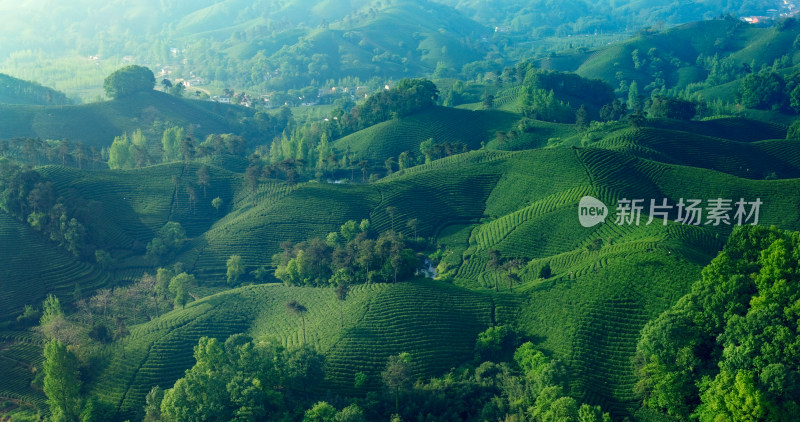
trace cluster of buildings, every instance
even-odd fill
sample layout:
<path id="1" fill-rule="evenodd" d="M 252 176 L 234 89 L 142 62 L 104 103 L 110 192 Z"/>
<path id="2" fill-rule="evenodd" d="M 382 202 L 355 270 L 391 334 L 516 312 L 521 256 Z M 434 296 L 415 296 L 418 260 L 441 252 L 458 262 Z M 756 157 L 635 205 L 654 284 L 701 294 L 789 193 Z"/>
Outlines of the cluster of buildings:
<path id="1" fill-rule="evenodd" d="M 766 24 L 780 18 L 790 18 L 796 16 L 800 10 L 798 10 L 797 6 L 789 0 L 782 0 L 782 6 L 778 9 L 769 9 L 766 11 L 766 15 L 755 15 L 742 17 L 741 20 L 750 24 Z"/>

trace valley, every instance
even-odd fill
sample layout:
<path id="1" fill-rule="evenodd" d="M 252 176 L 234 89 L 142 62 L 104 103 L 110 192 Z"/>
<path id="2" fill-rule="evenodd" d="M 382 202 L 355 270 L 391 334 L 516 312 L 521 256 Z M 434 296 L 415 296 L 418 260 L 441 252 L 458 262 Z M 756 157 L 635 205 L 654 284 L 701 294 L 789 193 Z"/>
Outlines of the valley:
<path id="1" fill-rule="evenodd" d="M 472 1 L 168 1 L 86 8 L 90 0 L 77 0 L 61 11 L 75 22 L 53 46 L 42 41 L 53 29 L 19 35 L 30 52 L 1 50 L 0 87 L 0 375 L 0 421 L 76 420 L 567 421 L 790 420 L 800 409 L 797 358 L 800 236 L 800 23 L 787 15 L 768 24 L 750 24 L 736 16 L 760 16 L 773 7 L 770 2 L 687 4 L 676 2 L 514 2 L 495 8 Z M 48 0 L 18 8 L 0 1 L 0 11 L 49 21 Z M 90 35 L 91 21 L 112 19 L 101 43 Z M 78 55 L 99 57 L 57 74 Z M 52 53 L 60 44 L 79 46 L 60 56 Z"/>

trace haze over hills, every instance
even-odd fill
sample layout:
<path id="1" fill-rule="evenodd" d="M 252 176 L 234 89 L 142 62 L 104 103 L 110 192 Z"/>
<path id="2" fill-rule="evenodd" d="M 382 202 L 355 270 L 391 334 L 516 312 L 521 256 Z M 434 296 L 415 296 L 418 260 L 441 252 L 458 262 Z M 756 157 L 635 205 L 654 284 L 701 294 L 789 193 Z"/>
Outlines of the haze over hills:
<path id="1" fill-rule="evenodd" d="M 65 94 L 29 81 L 24 81 L 4 74 L 0 74 L 0 103 L 13 104 L 49 105 L 56 104 L 68 104 L 69 102 Z"/>
<path id="2" fill-rule="evenodd" d="M 502 66 L 535 54 L 541 56 L 561 49 L 559 42 L 550 47 L 546 37 L 635 30 L 661 22 L 670 25 L 732 13 L 739 16 L 785 13 L 783 2 L 761 1 L 739 6 L 722 2 L 684 3 L 621 2 L 609 3 L 562 2 L 504 3 L 503 8 L 486 2 L 439 2 L 419 0 L 329 2 L 273 1 L 244 2 L 232 0 L 214 2 L 150 1 L 136 3 L 82 1 L 66 3 L 41 0 L 18 5 L 9 1 L 0 3 L 0 9 L 10 22 L 0 32 L 0 70 L 22 79 L 35 80 L 87 101 L 102 95 L 95 81 L 103 75 L 95 73 L 101 65 L 107 75 L 114 67 L 130 61 L 150 66 L 157 72 L 166 69 L 169 79 L 202 79 L 215 93 L 225 88 L 260 92 L 298 90 L 307 86 L 322 87 L 359 77 L 361 86 L 371 78 L 394 79 L 425 74 L 443 77 L 500 70 Z M 604 40 L 574 40 L 568 42 L 599 46 Z M 30 30 L 26 23 L 36 23 L 37 31 Z M 67 67 L 72 69 L 67 75 L 57 70 Z"/>
<path id="3" fill-rule="evenodd" d="M 728 13 L 762 13 L 772 2 L 507 2 L 399 0 L 334 2 L 297 0 L 111 3 L 93 8 L 92 1 L 26 3 L 20 8 L 0 0 L 27 51 L 14 52 L 0 65 L 50 77 L 73 59 L 80 78 L 62 74 L 71 94 L 105 88 L 106 99 L 72 106 L 58 91 L 13 78 L 0 98 L 0 189 L 0 375 L 0 417 L 15 420 L 420 420 L 645 421 L 788 420 L 800 411 L 797 322 L 800 215 L 800 23 L 791 18 L 758 27 L 731 16 L 670 26 L 675 23 Z M 521 57 L 535 39 L 554 49 Z M 33 16 L 44 30 L 36 33 L 18 22 Z M 67 45 L 71 59 L 48 55 Z M 59 12 L 73 25 L 51 26 Z M 61 30 L 60 44 L 45 40 Z M 628 37 L 622 32 L 654 25 Z"/>

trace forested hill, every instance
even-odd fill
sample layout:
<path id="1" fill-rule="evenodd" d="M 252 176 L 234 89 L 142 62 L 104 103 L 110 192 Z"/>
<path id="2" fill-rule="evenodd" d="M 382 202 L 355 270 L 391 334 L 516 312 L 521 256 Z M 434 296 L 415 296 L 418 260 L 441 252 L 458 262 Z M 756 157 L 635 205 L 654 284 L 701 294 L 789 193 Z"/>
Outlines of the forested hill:
<path id="1" fill-rule="evenodd" d="M 475 0 L 114 0 L 26 0 L 0 0 L 0 15 L 11 21 L 0 29 L 0 71 L 12 68 L 69 82 L 68 87 L 25 76 L 94 102 L 74 105 L 55 102 L 54 91 L 9 77 L 8 95 L 31 102 L 0 105 L 0 421 L 122 421 L 263 420 L 331 422 L 398 421 L 436 422 L 785 421 L 800 414 L 800 111 L 800 21 L 780 18 L 767 28 L 722 13 L 759 13 L 773 2 L 590 0 L 488 2 Z M 670 24 L 697 17 L 714 18 L 675 26 Z"/>
<path id="2" fill-rule="evenodd" d="M 254 112 L 250 109 L 242 107 L 205 101 L 177 98 L 161 92 L 140 92 L 122 99 L 89 104 L 61 106 L 34 106 L 0 105 L 0 139 L 8 140 L 16 138 L 68 139 L 72 141 L 100 147 L 107 147 L 115 137 L 127 132 L 132 133 L 138 129 L 147 132 L 169 124 L 195 128 L 195 135 L 204 136 L 210 133 L 241 133 L 241 120 L 253 116 Z M 160 137 L 162 129 L 151 137 Z"/>
<path id="3" fill-rule="evenodd" d="M 49 105 L 68 104 L 69 102 L 65 94 L 50 88 L 42 86 L 37 83 L 22 80 L 0 73 L 0 103 L 15 104 L 26 104 Z"/>
<path id="4" fill-rule="evenodd" d="M 770 0 L 751 1 L 735 6 L 727 2 L 629 2 L 541 1 L 482 2 L 463 0 L 363 0 L 333 1 L 289 0 L 147 1 L 136 2 L 80 0 L 66 4 L 52 0 L 36 0 L 20 5 L 0 1 L 0 14 L 6 23 L 0 30 L 0 71 L 49 85 L 85 100 L 94 100 L 100 92 L 94 81 L 117 65 L 133 62 L 164 70 L 173 79 L 199 79 L 214 86 L 215 93 L 226 87 L 251 92 L 287 91 L 314 88 L 298 96 L 316 93 L 317 88 L 334 84 L 365 85 L 368 79 L 396 79 L 421 76 L 474 78 L 478 74 L 502 71 L 503 66 L 534 54 L 541 57 L 577 45 L 605 46 L 606 38 L 576 40 L 575 35 L 604 35 L 619 40 L 619 35 L 650 26 L 659 28 L 701 19 L 712 19 L 724 14 L 777 16 L 786 10 L 781 2 Z M 35 31 L 27 25 L 37 22 Z"/>
<path id="5" fill-rule="evenodd" d="M 580 33 L 599 31 L 613 31 L 623 29 L 635 29 L 651 25 L 671 25 L 712 18 L 725 14 L 730 14 L 738 16 L 765 15 L 767 10 L 780 10 L 786 6 L 779 0 L 727 1 L 723 0 L 697 1 L 655 0 L 642 1 L 630 0 L 604 0 L 598 1 L 576 0 L 515 0 L 499 2 L 490 2 L 479 0 L 438 0 L 442 3 L 452 6 L 479 22 L 494 25 L 504 26 L 513 31 L 522 31 L 533 27 L 537 33 L 545 33 L 554 31 Z"/>

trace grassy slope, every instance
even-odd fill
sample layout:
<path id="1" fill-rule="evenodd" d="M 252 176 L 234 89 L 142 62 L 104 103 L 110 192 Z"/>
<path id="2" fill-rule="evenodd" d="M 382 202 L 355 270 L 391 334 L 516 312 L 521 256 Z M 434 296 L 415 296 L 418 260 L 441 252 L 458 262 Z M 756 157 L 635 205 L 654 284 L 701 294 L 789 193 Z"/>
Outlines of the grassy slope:
<path id="1" fill-rule="evenodd" d="M 333 72 L 328 77 L 356 76 L 364 80 L 377 76 L 398 79 L 409 75 L 429 73 L 441 62 L 453 70 L 459 70 L 464 64 L 482 59 L 486 53 L 484 45 L 464 40 L 478 38 L 482 35 L 488 35 L 488 29 L 466 18 L 458 12 L 433 2 L 413 0 L 397 0 L 388 5 L 372 3 L 352 15 L 352 19 L 336 22 L 336 16 L 348 15 L 351 10 L 340 2 L 318 2 L 309 13 L 308 0 L 287 2 L 282 10 L 272 9 L 273 19 L 277 20 L 274 14 L 303 14 L 302 19 L 315 21 L 306 29 L 293 29 L 234 44 L 224 51 L 233 59 L 249 59 L 261 51 L 272 63 L 292 60 L 299 55 L 310 57 L 320 54 L 330 58 L 329 63 Z M 238 13 L 241 9 L 234 6 L 242 0 L 230 0 L 196 12 L 186 17 L 178 26 L 180 33 L 199 34 L 225 39 L 235 30 L 243 30 L 264 24 L 261 16 L 236 25 L 224 24 L 234 19 L 222 20 L 218 17 Z M 360 0 L 352 0 L 351 5 L 357 10 L 367 2 Z M 390 56 L 372 60 L 386 52 Z M 318 26 L 324 21 L 331 25 Z M 316 15 L 325 11 L 326 15 Z M 294 22 L 300 19 L 289 19 Z"/>
<path id="2" fill-rule="evenodd" d="M 192 348 L 202 335 L 223 338 L 244 331 L 256 338 L 275 341 L 288 347 L 296 347 L 302 344 L 302 332 L 300 319 L 286 314 L 285 303 L 296 299 L 310 310 L 306 318 L 307 341 L 320 351 L 327 354 L 328 385 L 316 386 L 320 390 L 332 387 L 354 392 L 352 385 L 355 372 L 362 371 L 368 375 L 368 387 L 377 388 L 380 384 L 380 371 L 387 356 L 405 351 L 411 353 L 417 375 L 433 375 L 449 369 L 454 363 L 471 358 L 475 335 L 491 325 L 492 300 L 488 296 L 439 282 L 420 280 L 396 285 L 367 285 L 354 288 L 342 306 L 345 317 L 343 327 L 340 318 L 340 306 L 332 289 L 287 287 L 278 285 L 265 285 L 246 287 L 210 296 L 131 330 L 126 347 L 127 359 L 122 359 L 119 344 L 114 350 L 113 359 L 104 371 L 104 376 L 90 386 L 90 390 L 119 405 L 124 415 L 131 417 L 140 412 L 142 401 L 152 385 L 160 385 L 167 389 L 193 363 Z"/>
<path id="3" fill-rule="evenodd" d="M 53 104 L 64 104 L 68 103 L 66 96 L 62 93 L 47 87 L 42 86 L 36 83 L 22 80 L 0 73 L 0 103 L 9 104 L 27 104 L 32 105 L 36 104 L 40 105 Z"/>
<path id="4" fill-rule="evenodd" d="M 590 148 L 558 148 L 513 152 L 474 151 L 399 172 L 377 183 L 346 185 L 307 183 L 290 187 L 278 181 L 263 181 L 256 193 L 241 188 L 241 176 L 213 169 L 213 188 L 226 193 L 227 215 L 195 217 L 185 210 L 182 217 L 194 236 L 179 258 L 203 281 L 222 281 L 226 256 L 239 252 L 249 267 L 266 264 L 283 239 L 298 240 L 332 231 L 346 219 L 370 218 L 378 231 L 393 225 L 384 208 L 396 206 L 395 228 L 408 232 L 404 222 L 418 217 L 420 236 L 435 236 L 450 253 L 446 259 L 454 270 L 456 284 L 474 291 L 434 282 L 358 287 L 346 304 L 346 330 L 340 329 L 335 299 L 331 291 L 256 285 L 219 294 L 145 324 L 133 326 L 126 360 L 116 350 L 102 376 L 92 384 L 93 391 L 102 392 L 129 415 L 139 409 L 145 393 L 156 383 L 167 387 L 192 363 L 190 346 L 202 335 L 226 336 L 243 331 L 258 337 L 274 337 L 289 346 L 299 343 L 299 322 L 286 316 L 283 303 L 294 298 L 312 309 L 308 319 L 309 342 L 329 354 L 328 374 L 331 385 L 348 390 L 355 372 L 367 372 L 374 387 L 385 355 L 407 350 L 427 364 L 416 369 L 429 376 L 469 359 L 476 332 L 491 324 L 492 302 L 496 321 L 514 323 L 541 347 L 568 364 L 574 393 L 623 417 L 635 408 L 631 359 L 641 326 L 679 298 L 720 247 L 729 228 L 688 227 L 672 223 L 622 227 L 610 223 L 583 229 L 575 217 L 578 200 L 590 194 L 610 205 L 620 198 L 726 198 L 764 199 L 760 223 L 789 228 L 800 228 L 798 179 L 754 180 L 739 170 L 739 164 L 767 170 L 781 159 L 779 177 L 794 177 L 800 170 L 800 150 L 782 140 L 760 140 L 781 134 L 782 127 L 765 126 L 748 134 L 740 130 L 750 122 L 728 119 L 682 125 L 697 132 L 721 130 L 737 140 L 683 133 L 673 121 L 656 121 L 653 128 L 616 131 Z M 119 228 L 125 236 L 144 238 L 176 209 L 162 199 L 139 202 L 133 194 L 170 198 L 171 174 L 192 175 L 183 165 L 167 165 L 129 172 L 141 186 L 136 190 L 125 185 L 126 173 L 86 173 L 47 168 L 42 171 L 87 194 L 102 185 L 96 197 L 120 207 L 122 217 L 150 222 L 138 229 Z M 487 249 L 496 247 L 504 257 L 522 257 L 527 264 L 512 295 L 504 284 L 499 294 L 491 292 L 496 275 L 485 270 Z M 538 270 L 546 264 L 552 268 L 552 276 L 540 280 Z M 438 346 L 446 338 L 454 348 L 443 352 Z M 455 309 L 455 316 L 433 314 L 442 309 Z M 588 247 L 601 239 L 599 250 Z M 461 335 L 452 336 L 442 326 Z"/>
<path id="5" fill-rule="evenodd" d="M 324 226 L 318 234 L 335 227 L 335 220 L 318 220 L 312 212 L 316 198 L 338 192 L 339 200 L 327 200 L 334 210 L 346 203 L 358 204 L 362 217 L 368 213 L 377 227 L 387 228 L 391 224 L 382 207 L 396 205 L 398 222 L 419 217 L 421 235 L 438 234 L 442 243 L 456 255 L 456 283 L 489 293 L 495 275 L 485 271 L 485 250 L 494 246 L 505 256 L 523 257 L 528 264 L 522 274 L 523 283 L 512 296 L 502 292 L 495 299 L 497 315 L 513 321 L 544 349 L 568 362 L 575 393 L 622 416 L 635 408 L 631 359 L 640 328 L 684 293 L 701 269 L 721 246 L 727 229 L 656 224 L 634 228 L 605 224 L 586 230 L 575 222 L 575 205 L 582 195 L 591 194 L 610 204 L 622 197 L 662 198 L 699 197 L 772 198 L 761 207 L 761 223 L 800 228 L 795 211 L 800 203 L 795 180 L 758 181 L 744 179 L 716 171 L 653 161 L 620 151 L 595 148 L 578 149 L 561 148 L 511 153 L 474 152 L 431 163 L 367 186 L 304 185 L 287 194 L 285 198 L 310 200 L 306 220 Z M 383 323 L 365 319 L 330 352 L 330 378 L 345 387 L 354 373 L 371 367 L 351 358 L 355 352 L 349 348 L 361 348 L 375 340 L 370 332 Z M 726 151 L 734 141 L 697 136 L 682 143 L 659 143 L 662 153 L 679 156 L 687 141 L 717 143 L 708 150 Z M 742 147 L 760 148 L 773 143 L 796 173 L 799 153 L 780 140 L 736 144 Z M 240 222 L 253 220 L 242 215 L 224 220 L 229 235 Z M 546 280 L 538 279 L 538 269 L 547 262 L 554 274 Z M 734 150 L 752 160 L 770 160 L 772 156 L 751 154 L 751 150 Z M 445 210 L 446 220 L 430 220 L 430 209 Z M 586 246 L 598 238 L 604 240 L 601 249 L 591 252 Z M 241 243 L 266 236 L 250 228 L 241 230 L 252 235 Z M 280 212 L 264 214 L 261 227 L 275 226 L 267 222 Z M 392 331 L 392 338 L 404 338 L 415 331 Z M 381 358 L 373 358 L 372 372 Z M 553 164 L 558 163 L 559 172 L 552 172 Z M 468 355 L 450 361 L 451 366 Z M 223 229 L 219 224 L 208 233 Z M 246 211 L 256 213 L 256 205 Z M 636 137 L 628 143 L 635 147 Z M 714 122 L 697 125 L 725 124 Z"/>
<path id="6" fill-rule="evenodd" d="M 558 70 L 573 71 L 584 77 L 602 79 L 616 88 L 619 84 L 619 77 L 629 82 L 635 79 L 639 84 L 640 90 L 653 80 L 647 64 L 635 70 L 632 59 L 632 52 L 638 49 L 640 58 L 646 59 L 651 48 L 655 48 L 663 60 L 678 59 L 679 66 L 666 66 L 663 70 L 667 87 L 683 89 L 687 84 L 704 81 L 709 72 L 697 66 L 696 59 L 701 54 L 710 57 L 716 54 L 721 58 L 732 55 L 736 63 L 755 63 L 754 70 L 760 69 L 762 65 L 772 65 L 773 61 L 788 53 L 794 64 L 798 58 L 792 44 L 800 31 L 800 25 L 794 24 L 781 31 L 771 28 L 756 28 L 736 21 L 720 20 L 710 20 L 681 25 L 659 33 L 638 37 L 597 50 L 587 56 L 583 54 L 569 55 L 557 60 L 548 59 L 541 66 Z M 716 86 L 716 90 L 706 92 L 706 98 L 718 98 L 717 94 L 722 94 L 722 100 L 730 98 L 729 89 Z"/>
<path id="7" fill-rule="evenodd" d="M 431 137 L 436 143 L 449 142 L 463 142 L 471 149 L 480 148 L 481 142 L 491 140 L 497 130 L 506 130 L 519 116 L 507 112 L 495 111 L 473 111 L 442 107 L 434 108 L 401 118 L 387 121 L 337 140 L 333 145 L 342 152 L 348 148 L 360 157 L 382 162 L 387 157 L 392 156 L 397 157 L 402 151 L 409 151 L 419 156 L 419 144 Z"/>
<path id="8" fill-rule="evenodd" d="M 79 284 L 83 290 L 89 290 L 103 286 L 109 277 L 88 264 L 79 262 L 68 252 L 54 246 L 51 241 L 21 222 L 0 211 L 0 245 L 4 245 L 0 251 L 0 283 L 2 290 L 0 297 L 0 318 L 6 318 L 22 311 L 25 304 L 39 304 L 48 292 L 65 296 L 71 294 L 75 287 L 75 283 Z"/>
<path id="9" fill-rule="evenodd" d="M 34 106 L 0 105 L 0 139 L 8 139 L 18 137 L 36 137 L 44 139 L 68 139 L 74 142 L 82 142 L 88 146 L 109 146 L 115 137 L 125 132 L 131 133 L 137 129 L 147 129 L 156 120 L 172 122 L 181 126 L 195 125 L 195 134 L 199 136 L 210 133 L 227 133 L 232 131 L 226 113 L 231 112 L 235 114 L 248 113 L 246 109 L 202 101 L 182 100 L 166 94 L 154 91 L 150 93 L 138 93 L 126 98 L 106 102 L 72 106 Z"/>
<path id="10" fill-rule="evenodd" d="M 226 204 L 232 203 L 234 194 L 241 185 L 241 176 L 215 167 L 209 167 L 211 182 L 203 199 L 203 188 L 195 185 L 198 165 L 168 164 L 130 171 L 103 171 L 89 172 L 57 166 L 41 167 L 38 171 L 49 180 L 53 181 L 57 194 L 77 203 L 91 204 L 92 214 L 89 230 L 103 243 L 114 246 L 106 249 L 118 260 L 109 273 L 100 271 L 88 264 L 78 261 L 70 254 L 28 226 L 0 211 L 0 245 L 15 244 L 16 248 L 3 248 L 0 254 L 3 293 L 0 297 L 0 319 L 20 312 L 26 304 L 39 304 L 48 292 L 57 293 L 68 302 L 76 282 L 84 292 L 116 283 L 136 279 L 146 271 L 152 271 L 154 263 L 141 257 L 144 245 L 151 240 L 155 232 L 168 221 L 180 221 L 190 238 L 203 234 L 219 216 L 210 203 L 212 198 L 220 196 Z M 192 209 L 185 190 L 190 184 L 195 186 L 199 202 Z M 172 180 L 173 175 L 181 178 L 177 195 Z"/>

